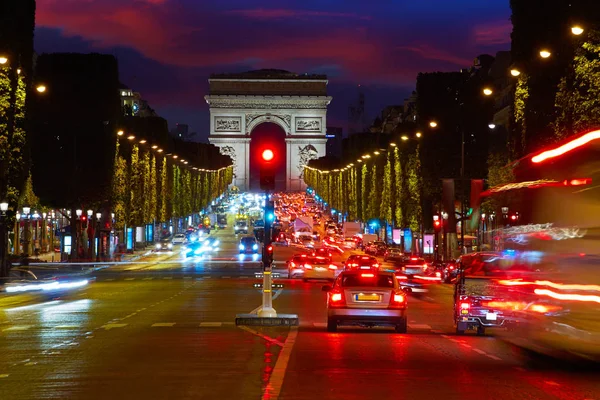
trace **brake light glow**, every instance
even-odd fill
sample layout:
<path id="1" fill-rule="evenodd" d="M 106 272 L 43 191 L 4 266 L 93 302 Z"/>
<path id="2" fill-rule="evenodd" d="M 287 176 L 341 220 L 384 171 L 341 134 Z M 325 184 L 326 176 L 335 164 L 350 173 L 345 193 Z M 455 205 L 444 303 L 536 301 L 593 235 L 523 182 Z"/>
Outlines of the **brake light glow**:
<path id="1" fill-rule="evenodd" d="M 403 303 L 405 300 L 405 296 L 401 294 L 394 294 L 394 298 L 393 296 L 394 302 L 400 303 Z"/>
<path id="2" fill-rule="evenodd" d="M 308 264 L 305 264 L 304 266 L 304 270 L 305 269 L 311 270 L 312 268 L 312 266 Z"/>
<path id="3" fill-rule="evenodd" d="M 360 277 L 365 278 L 372 278 L 376 276 L 373 274 L 368 273 L 364 273 L 360 275 L 362 276 Z"/>
<path id="4" fill-rule="evenodd" d="M 290 261 L 290 266 L 293 268 L 297 265 L 292 261 L 291 263 Z"/>
<path id="5" fill-rule="evenodd" d="M 342 294 L 340 293 L 332 293 L 330 299 L 333 302 L 338 302 L 342 300 Z"/>
<path id="6" fill-rule="evenodd" d="M 408 278 L 407 276 L 403 275 L 396 275 L 396 278 L 399 280 L 407 280 Z"/>
<path id="7" fill-rule="evenodd" d="M 554 158 L 562 155 L 568 152 L 584 145 L 588 143 L 593 140 L 600 139 L 600 130 L 596 130 L 583 135 L 582 136 L 554 149 L 543 152 L 542 153 L 531 158 L 532 163 L 540 163 L 548 159 Z"/>
<path id="8" fill-rule="evenodd" d="M 461 314 L 469 314 L 470 304 L 465 302 L 461 302 L 460 305 Z"/>
<path id="9" fill-rule="evenodd" d="M 333 270 L 337 270 L 337 266 L 332 264 L 330 264 L 329 267 L 329 269 Z"/>
<path id="10" fill-rule="evenodd" d="M 415 261 L 419 259 L 416 257 L 411 257 L 410 259 L 411 261 Z"/>
<path id="11" fill-rule="evenodd" d="M 416 279 L 428 281 L 441 281 L 441 277 L 438 276 L 434 277 L 418 276 L 418 275 L 414 277 Z"/>

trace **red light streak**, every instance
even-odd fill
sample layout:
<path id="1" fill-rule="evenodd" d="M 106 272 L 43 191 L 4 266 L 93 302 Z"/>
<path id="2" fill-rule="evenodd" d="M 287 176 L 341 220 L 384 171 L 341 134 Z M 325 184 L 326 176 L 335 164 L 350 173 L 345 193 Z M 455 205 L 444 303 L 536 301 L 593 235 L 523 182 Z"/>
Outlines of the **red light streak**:
<path id="1" fill-rule="evenodd" d="M 535 289 L 533 293 L 540 295 L 544 295 L 555 299 L 562 300 L 576 301 L 585 302 L 591 302 L 600 303 L 600 296 L 594 295 L 567 294 L 558 293 L 547 289 Z"/>
<path id="2" fill-rule="evenodd" d="M 590 142 L 590 141 L 600 139 L 600 130 L 596 130 L 588 133 L 563 145 L 551 150 L 545 151 L 531 158 L 532 163 L 540 163 L 548 159 L 558 157 L 568 152 L 584 145 Z"/>
<path id="3" fill-rule="evenodd" d="M 562 290 L 573 290 L 592 291 L 596 291 L 600 292 L 600 285 L 569 284 L 565 284 L 557 283 L 550 281 L 533 281 L 511 280 L 500 280 L 499 283 L 503 285 L 510 286 L 522 286 L 531 285 L 551 287 L 552 288 Z"/>

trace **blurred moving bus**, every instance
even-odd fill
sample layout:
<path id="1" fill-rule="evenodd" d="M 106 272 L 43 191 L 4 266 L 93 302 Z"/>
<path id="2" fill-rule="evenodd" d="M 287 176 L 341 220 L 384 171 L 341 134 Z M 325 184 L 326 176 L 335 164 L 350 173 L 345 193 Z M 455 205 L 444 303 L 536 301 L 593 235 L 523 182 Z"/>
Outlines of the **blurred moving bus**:
<path id="1" fill-rule="evenodd" d="M 500 288 L 496 296 L 504 300 L 495 306 L 511 312 L 515 323 L 509 329 L 497 333 L 505 340 L 515 345 L 537 352 L 561 358 L 567 358 L 600 360 L 600 129 L 573 137 L 560 144 L 522 159 L 513 165 L 517 182 L 489 189 L 483 196 L 492 196 L 498 208 L 508 207 L 508 213 L 497 213 L 506 224 L 495 230 L 494 235 L 502 250 L 499 262 L 495 262 L 493 271 Z"/>

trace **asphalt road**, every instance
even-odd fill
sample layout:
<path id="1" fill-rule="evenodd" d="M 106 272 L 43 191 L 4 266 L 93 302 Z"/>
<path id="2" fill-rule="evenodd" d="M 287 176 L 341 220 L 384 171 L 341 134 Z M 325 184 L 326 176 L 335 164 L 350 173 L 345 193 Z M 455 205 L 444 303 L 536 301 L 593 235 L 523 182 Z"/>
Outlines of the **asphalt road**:
<path id="1" fill-rule="evenodd" d="M 596 371 L 565 368 L 561 363 L 533 364 L 524 356 L 493 337 L 454 336 L 451 318 L 451 285 L 436 285 L 424 298 L 409 297 L 409 333 L 399 335 L 388 329 L 340 329 L 336 334 L 325 331 L 325 296 L 319 283 L 305 283 L 300 280 L 279 279 L 286 287 L 277 292 L 274 305 L 278 312 L 299 314 L 299 328 L 241 328 L 234 325 L 235 314 L 253 311 L 260 303 L 260 293 L 252 287 L 258 266 L 237 260 L 237 238 L 221 231 L 223 247 L 211 260 L 182 260 L 178 253 L 150 255 L 133 264 L 118 265 L 93 272 L 96 281 L 78 291 L 57 299 L 30 301 L 24 305 L 6 307 L 0 298 L 0 399 L 393 399 L 600 399 L 600 376 Z M 275 259 L 283 259 L 299 250 L 277 248 Z"/>

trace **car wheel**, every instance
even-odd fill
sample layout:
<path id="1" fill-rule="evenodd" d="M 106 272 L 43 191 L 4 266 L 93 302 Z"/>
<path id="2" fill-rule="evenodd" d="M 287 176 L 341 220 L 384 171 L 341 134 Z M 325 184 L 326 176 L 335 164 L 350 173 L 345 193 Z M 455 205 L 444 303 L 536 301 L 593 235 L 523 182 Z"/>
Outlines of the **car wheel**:
<path id="1" fill-rule="evenodd" d="M 327 324 L 327 331 L 330 332 L 336 332 L 337 330 L 337 321 L 332 319 L 328 319 Z"/>
<path id="2" fill-rule="evenodd" d="M 407 333 L 407 321 L 405 317 L 401 323 L 396 325 L 395 328 L 395 332 L 398 333 Z"/>
<path id="3" fill-rule="evenodd" d="M 481 326 L 478 326 L 477 329 L 477 335 L 480 336 L 484 336 L 485 334 L 485 327 Z"/>
<path id="4" fill-rule="evenodd" d="M 465 331 L 466 330 L 459 329 L 457 326 L 456 330 L 456 334 L 459 335 L 464 335 Z"/>

